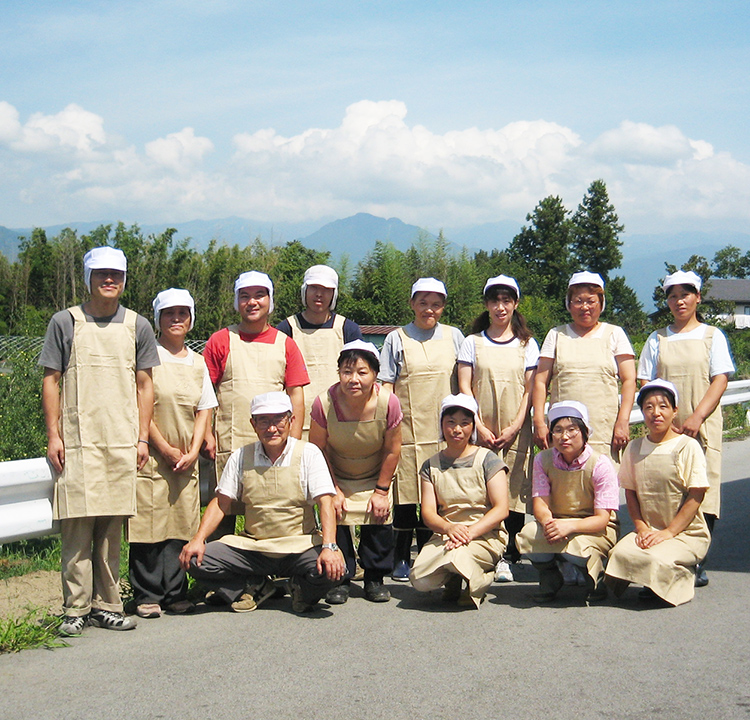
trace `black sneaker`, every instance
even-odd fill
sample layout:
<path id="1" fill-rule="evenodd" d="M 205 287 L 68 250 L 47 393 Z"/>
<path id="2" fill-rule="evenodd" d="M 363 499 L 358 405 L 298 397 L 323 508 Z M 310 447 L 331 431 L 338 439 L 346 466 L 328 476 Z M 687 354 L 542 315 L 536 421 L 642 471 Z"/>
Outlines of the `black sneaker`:
<path id="1" fill-rule="evenodd" d="M 365 582 L 364 587 L 364 594 L 366 599 L 372 602 L 380 603 L 389 601 L 391 597 L 390 593 L 381 580 L 370 580 Z"/>

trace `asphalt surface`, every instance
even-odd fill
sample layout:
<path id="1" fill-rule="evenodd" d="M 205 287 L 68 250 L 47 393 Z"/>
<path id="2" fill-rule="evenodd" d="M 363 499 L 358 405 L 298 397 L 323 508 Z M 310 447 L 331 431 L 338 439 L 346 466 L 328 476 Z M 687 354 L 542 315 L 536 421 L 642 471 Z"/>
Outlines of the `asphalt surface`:
<path id="1" fill-rule="evenodd" d="M 362 599 L 360 585 L 346 605 L 320 609 L 307 618 L 292 614 L 288 598 L 274 599 L 255 612 L 242 615 L 214 609 L 189 616 L 142 620 L 135 631 L 121 633 L 89 628 L 67 648 L 0 656 L 0 719 L 220 718 L 228 720 L 369 718 L 420 719 L 475 718 L 633 719 L 750 718 L 750 439 L 724 445 L 724 508 L 709 559 L 710 585 L 697 591 L 694 601 L 675 609 L 639 603 L 636 589 L 630 588 L 620 601 L 586 608 L 579 588 L 564 588 L 554 605 L 536 606 L 531 600 L 536 575 L 529 564 L 518 569 L 518 582 L 493 585 L 481 610 L 458 610 L 441 603 L 439 592 L 420 595 L 407 584 L 391 583 L 392 601 L 378 606 Z M 625 531 L 630 528 L 624 506 L 620 511 Z"/>

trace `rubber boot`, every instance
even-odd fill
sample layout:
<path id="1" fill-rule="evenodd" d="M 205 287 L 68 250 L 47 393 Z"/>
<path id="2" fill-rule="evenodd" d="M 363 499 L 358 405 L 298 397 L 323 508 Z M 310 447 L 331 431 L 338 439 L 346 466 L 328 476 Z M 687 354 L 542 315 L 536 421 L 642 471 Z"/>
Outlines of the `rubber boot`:
<path id="1" fill-rule="evenodd" d="M 539 603 L 551 602 L 565 583 L 556 561 L 552 561 L 541 563 L 536 562 L 532 563 L 539 573 L 539 591 L 532 596 L 535 601 Z"/>

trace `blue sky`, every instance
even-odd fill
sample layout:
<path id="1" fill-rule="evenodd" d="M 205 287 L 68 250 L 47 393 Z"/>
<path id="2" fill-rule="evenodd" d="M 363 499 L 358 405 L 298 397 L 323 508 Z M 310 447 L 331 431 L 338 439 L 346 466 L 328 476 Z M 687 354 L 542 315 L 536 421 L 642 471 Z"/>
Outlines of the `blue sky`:
<path id="1" fill-rule="evenodd" d="M 172 0 L 141 2 L 30 2 L 0 5 L 0 225 L 13 227 L 111 219 L 152 223 L 238 215 L 268 222 L 328 219 L 365 211 L 435 229 L 509 220 L 520 222 L 546 194 L 558 194 L 573 209 L 592 180 L 602 176 L 627 230 L 643 233 L 691 229 L 746 230 L 750 216 L 750 141 L 748 135 L 750 44 L 749 2 L 515 2 L 256 2 Z"/>

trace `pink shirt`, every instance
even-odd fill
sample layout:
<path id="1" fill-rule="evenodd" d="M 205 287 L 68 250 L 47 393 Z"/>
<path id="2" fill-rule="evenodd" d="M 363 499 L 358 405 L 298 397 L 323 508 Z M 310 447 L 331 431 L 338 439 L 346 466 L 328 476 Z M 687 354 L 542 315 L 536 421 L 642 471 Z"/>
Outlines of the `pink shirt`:
<path id="1" fill-rule="evenodd" d="M 610 459 L 606 455 L 601 455 L 595 464 L 592 477 L 594 488 L 594 509 L 619 510 L 619 486 L 616 469 Z M 534 460 L 532 486 L 532 497 L 545 497 L 550 495 L 550 480 L 543 468 L 541 455 L 537 454 Z M 577 471 L 583 468 L 593 451 L 591 447 L 587 444 L 580 455 L 568 465 L 558 450 L 553 448 L 553 464 L 555 468 L 567 471 Z"/>
<path id="2" fill-rule="evenodd" d="M 399 400 L 394 393 L 391 393 L 389 398 L 386 419 L 387 422 L 386 429 L 390 430 L 397 426 L 402 420 L 403 416 Z M 311 410 L 311 418 L 320 426 L 327 429 L 327 420 L 322 407 L 323 406 L 319 395 L 313 402 Z M 337 382 L 329 391 L 331 399 L 336 416 L 339 421 L 343 421 L 342 414 L 335 393 L 330 393 L 331 389 L 338 386 Z M 380 389 L 380 384 L 375 384 L 376 391 L 379 395 Z"/>

